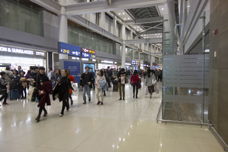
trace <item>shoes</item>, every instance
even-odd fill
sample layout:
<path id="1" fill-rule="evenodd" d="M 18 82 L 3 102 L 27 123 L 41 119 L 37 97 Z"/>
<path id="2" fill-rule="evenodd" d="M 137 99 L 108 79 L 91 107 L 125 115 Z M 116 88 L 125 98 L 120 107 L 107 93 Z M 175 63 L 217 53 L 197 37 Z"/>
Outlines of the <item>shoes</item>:
<path id="1" fill-rule="evenodd" d="M 40 118 L 38 117 L 35 119 L 37 123 L 40 122 Z"/>
<path id="2" fill-rule="evenodd" d="M 97 104 L 98 105 L 102 102 L 98 101 Z"/>
<path id="3" fill-rule="evenodd" d="M 102 106 L 103 104 L 103 102 L 99 102 L 101 103 Z"/>
<path id="4" fill-rule="evenodd" d="M 89 98 L 89 102 L 91 102 L 91 98 Z"/>
<path id="5" fill-rule="evenodd" d="M 122 99 L 125 100 L 125 98 Z"/>
<path id="6" fill-rule="evenodd" d="M 86 102 L 83 102 L 83 104 L 86 104 Z"/>
<path id="7" fill-rule="evenodd" d="M 44 113 L 43 117 L 47 117 L 47 114 L 49 113 Z"/>
<path id="8" fill-rule="evenodd" d="M 60 112 L 59 117 L 63 117 L 64 114 L 61 114 Z"/>
<path id="9" fill-rule="evenodd" d="M 121 100 L 122 100 L 122 98 L 118 99 Z"/>

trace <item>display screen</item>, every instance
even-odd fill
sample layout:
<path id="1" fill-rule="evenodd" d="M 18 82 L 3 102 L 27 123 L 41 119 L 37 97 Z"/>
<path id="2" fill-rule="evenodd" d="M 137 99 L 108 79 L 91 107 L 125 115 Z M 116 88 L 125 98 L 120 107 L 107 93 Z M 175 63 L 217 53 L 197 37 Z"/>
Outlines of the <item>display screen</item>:
<path id="1" fill-rule="evenodd" d="M 94 50 L 83 48 L 81 49 L 82 53 L 82 58 L 95 58 L 96 51 Z"/>
<path id="2" fill-rule="evenodd" d="M 66 54 L 70 56 L 80 57 L 81 55 L 81 47 L 72 45 L 70 44 L 65 43 L 61 42 L 59 42 L 58 45 L 58 49 L 60 53 Z"/>
<path id="3" fill-rule="evenodd" d="M 95 64 L 91 63 L 84 63 L 83 66 L 83 72 L 85 72 L 85 68 L 88 67 L 90 68 L 90 72 L 95 72 Z"/>

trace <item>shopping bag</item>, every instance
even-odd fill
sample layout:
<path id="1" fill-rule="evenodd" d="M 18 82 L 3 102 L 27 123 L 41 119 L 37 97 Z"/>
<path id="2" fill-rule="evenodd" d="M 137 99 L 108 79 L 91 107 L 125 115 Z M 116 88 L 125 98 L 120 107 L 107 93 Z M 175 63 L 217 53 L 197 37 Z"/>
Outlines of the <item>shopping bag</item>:
<path id="1" fill-rule="evenodd" d="M 32 99 L 35 87 L 31 86 L 29 86 L 28 94 L 27 99 L 30 101 L 32 101 Z"/>
<path id="2" fill-rule="evenodd" d="M 159 89 L 157 83 L 155 86 L 155 91 L 158 95 L 159 93 Z"/>

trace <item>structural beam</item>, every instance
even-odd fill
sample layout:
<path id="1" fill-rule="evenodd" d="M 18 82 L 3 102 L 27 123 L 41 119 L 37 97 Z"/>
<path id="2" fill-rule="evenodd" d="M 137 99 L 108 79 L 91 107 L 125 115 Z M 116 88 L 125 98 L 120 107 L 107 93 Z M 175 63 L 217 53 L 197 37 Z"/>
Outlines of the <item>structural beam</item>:
<path id="1" fill-rule="evenodd" d="M 41 6 L 46 9 L 59 15 L 60 13 L 61 7 L 58 3 L 53 1 L 54 0 L 29 0 L 32 2 L 40 6 Z"/>
<path id="2" fill-rule="evenodd" d="M 84 14 L 89 13 L 105 12 L 119 10 L 134 8 L 140 8 L 154 6 L 165 4 L 166 0 L 112 0 L 110 5 L 106 2 L 108 1 L 98 1 L 87 3 L 77 3 L 73 5 L 64 6 L 66 7 L 66 14 L 71 16 Z"/>
<path id="3" fill-rule="evenodd" d="M 112 0 L 107 0 L 108 5 L 110 6 L 112 4 Z"/>
<path id="4" fill-rule="evenodd" d="M 161 25 L 163 24 L 161 23 L 158 24 L 147 29 L 140 33 L 140 35 L 143 34 L 152 29 L 158 29 L 159 30 L 160 29 L 161 31 L 161 28 L 157 28 Z"/>
<path id="5" fill-rule="evenodd" d="M 162 39 L 160 38 L 150 38 L 146 39 L 140 39 L 126 40 L 125 41 L 126 44 L 130 44 L 143 43 L 162 43 Z"/>
<path id="6" fill-rule="evenodd" d="M 134 21 L 135 20 L 130 20 L 125 22 L 126 24 L 130 24 L 130 25 L 134 24 L 138 25 L 136 24 L 140 24 L 155 23 L 160 23 L 166 21 L 162 19 L 164 18 L 162 17 L 154 17 L 150 18 L 147 18 L 137 19 Z"/>

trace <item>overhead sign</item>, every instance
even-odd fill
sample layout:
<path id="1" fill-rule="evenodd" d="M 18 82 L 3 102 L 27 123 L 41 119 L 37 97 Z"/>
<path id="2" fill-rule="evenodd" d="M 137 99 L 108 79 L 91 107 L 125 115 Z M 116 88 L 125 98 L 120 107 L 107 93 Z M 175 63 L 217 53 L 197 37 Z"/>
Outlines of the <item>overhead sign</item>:
<path id="1" fill-rule="evenodd" d="M 45 52 L 40 52 L 36 51 L 38 52 L 32 50 L 26 49 L 17 48 L 5 46 L 0 46 L 0 52 L 5 52 L 17 54 L 21 54 L 32 55 L 45 56 Z"/>
<path id="2" fill-rule="evenodd" d="M 59 53 L 67 54 L 67 55 L 71 56 L 80 57 L 81 55 L 81 47 L 72 45 L 70 44 L 65 43 L 61 42 L 58 42 L 58 47 Z"/>
<path id="3" fill-rule="evenodd" d="M 140 62 L 136 60 L 132 60 L 132 63 L 130 64 L 134 65 L 138 65 L 139 63 Z"/>

